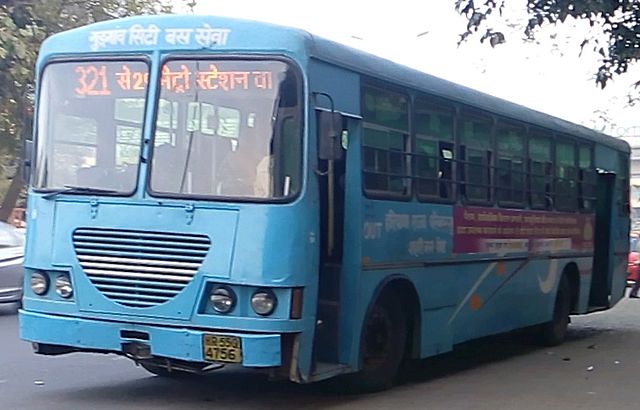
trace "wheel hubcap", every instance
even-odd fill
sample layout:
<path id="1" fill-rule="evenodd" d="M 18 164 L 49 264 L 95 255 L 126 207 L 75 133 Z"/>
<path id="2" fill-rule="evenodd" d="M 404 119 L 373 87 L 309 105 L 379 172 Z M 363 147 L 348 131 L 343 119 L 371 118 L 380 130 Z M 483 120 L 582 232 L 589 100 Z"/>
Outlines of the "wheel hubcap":
<path id="1" fill-rule="evenodd" d="M 375 307 L 366 323 L 365 332 L 365 341 L 363 359 L 363 364 L 365 368 L 376 368 L 386 361 L 392 348 L 392 324 L 389 316 L 385 310 Z"/>

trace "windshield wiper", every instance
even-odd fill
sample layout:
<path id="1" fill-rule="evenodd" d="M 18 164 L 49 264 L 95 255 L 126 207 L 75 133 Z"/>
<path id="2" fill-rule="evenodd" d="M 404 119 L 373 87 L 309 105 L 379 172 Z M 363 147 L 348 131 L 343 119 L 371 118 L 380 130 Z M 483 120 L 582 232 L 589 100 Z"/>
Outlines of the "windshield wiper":
<path id="1" fill-rule="evenodd" d="M 44 199 L 50 199 L 54 198 L 60 194 L 113 194 L 118 192 L 118 191 L 106 189 L 79 186 L 65 185 L 64 189 L 60 189 L 49 193 L 43 196 Z"/>

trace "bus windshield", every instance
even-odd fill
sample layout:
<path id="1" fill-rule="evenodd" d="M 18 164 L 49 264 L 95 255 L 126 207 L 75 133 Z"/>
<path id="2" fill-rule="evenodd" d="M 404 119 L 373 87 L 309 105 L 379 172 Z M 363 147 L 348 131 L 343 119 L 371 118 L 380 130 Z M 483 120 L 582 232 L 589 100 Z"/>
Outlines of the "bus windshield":
<path id="1" fill-rule="evenodd" d="M 290 65 L 282 61 L 268 60 L 212 59 L 203 60 L 185 59 L 168 61 L 162 68 L 162 78 L 152 157 L 150 188 L 155 194 L 174 196 L 199 196 L 248 200 L 282 199 L 295 196 L 300 191 L 301 177 L 301 133 L 299 85 L 298 77 Z"/>
<path id="2" fill-rule="evenodd" d="M 49 64 L 44 70 L 39 100 L 39 111 L 37 125 L 38 141 L 34 183 L 35 189 L 61 189 L 67 187 L 84 187 L 111 193 L 129 193 L 135 190 L 139 162 L 144 110 L 148 76 L 148 65 L 141 61 L 108 61 L 61 62 Z M 135 71 L 140 78 L 129 79 L 131 87 L 124 83 L 128 70 Z"/>

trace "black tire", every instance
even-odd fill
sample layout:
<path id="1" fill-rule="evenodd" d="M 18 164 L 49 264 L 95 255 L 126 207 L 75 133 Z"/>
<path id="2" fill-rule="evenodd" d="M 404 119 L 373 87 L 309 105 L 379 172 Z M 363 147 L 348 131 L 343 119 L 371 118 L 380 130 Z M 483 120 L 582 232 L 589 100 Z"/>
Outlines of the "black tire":
<path id="1" fill-rule="evenodd" d="M 150 373 L 159 377 L 168 378 L 183 378 L 187 377 L 192 376 L 192 373 L 187 372 L 179 370 L 174 370 L 170 371 L 166 368 L 161 366 L 149 363 L 139 362 L 140 366 Z"/>
<path id="2" fill-rule="evenodd" d="M 363 325 L 360 347 L 360 356 L 361 370 L 357 373 L 350 375 L 346 378 L 346 386 L 349 390 L 363 393 L 381 391 L 391 387 L 403 360 L 407 336 L 407 324 L 401 299 L 394 294 L 388 293 L 380 298 L 371 308 Z"/>
<path id="3" fill-rule="evenodd" d="M 563 275 L 559 283 L 554 306 L 553 317 L 551 321 L 542 325 L 541 332 L 541 343 L 547 346 L 557 346 L 565 341 L 568 325 L 570 321 L 569 316 L 571 309 L 571 287 L 567 276 Z"/>

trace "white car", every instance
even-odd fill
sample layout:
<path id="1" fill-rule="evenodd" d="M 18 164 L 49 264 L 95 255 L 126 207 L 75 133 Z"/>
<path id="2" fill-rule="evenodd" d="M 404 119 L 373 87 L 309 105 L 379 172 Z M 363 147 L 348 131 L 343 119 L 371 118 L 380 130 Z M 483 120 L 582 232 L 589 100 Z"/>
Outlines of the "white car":
<path id="1" fill-rule="evenodd" d="M 22 298 L 22 293 L 23 271 L 22 267 L 24 251 L 24 231 L 17 228 L 4 222 L 0 222 L 0 304 L 20 302 Z"/>

